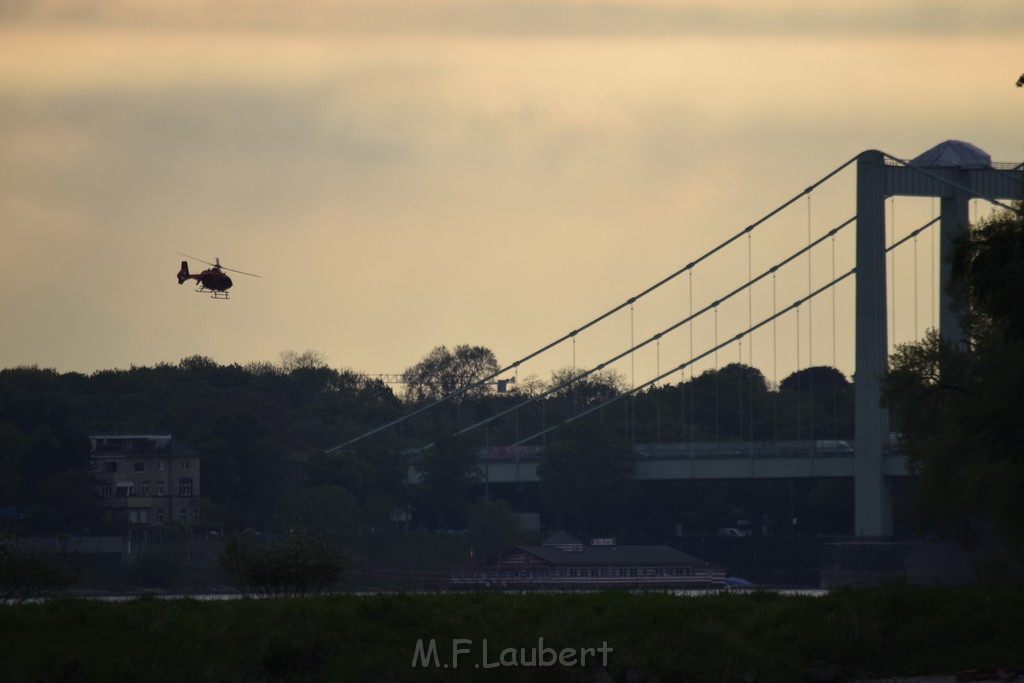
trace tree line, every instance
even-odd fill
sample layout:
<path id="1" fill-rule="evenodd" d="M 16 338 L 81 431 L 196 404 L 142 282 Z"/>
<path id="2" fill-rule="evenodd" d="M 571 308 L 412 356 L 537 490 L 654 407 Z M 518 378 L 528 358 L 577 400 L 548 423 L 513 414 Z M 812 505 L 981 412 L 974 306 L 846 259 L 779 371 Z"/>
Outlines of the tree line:
<path id="1" fill-rule="evenodd" d="M 89 433 L 172 433 L 203 455 L 203 524 L 264 530 L 300 522 L 306 527 L 350 531 L 391 527 L 396 509 L 414 509 L 429 526 L 464 525 L 480 489 L 472 460 L 478 447 L 509 444 L 539 432 L 624 392 L 624 379 L 603 370 L 570 384 L 577 370 L 556 369 L 549 382 L 477 383 L 500 368 L 492 351 L 482 346 L 436 347 L 403 373 L 405 392 L 363 373 L 332 368 L 318 351 L 284 352 L 279 361 L 224 365 L 199 355 L 178 362 L 82 374 L 27 367 L 0 370 L 0 506 L 15 506 L 26 515 L 21 526 L 28 532 L 116 532 L 124 522 L 103 519 L 95 506 L 89 473 Z M 733 363 L 674 385 L 659 385 L 616 402 L 565 429 L 545 434 L 547 480 L 541 502 L 558 522 L 590 526 L 566 501 L 584 501 L 583 493 L 602 491 L 604 510 L 620 510 L 630 487 L 623 477 L 635 443 L 658 442 L 849 438 L 852 432 L 852 384 L 834 368 L 809 368 L 789 376 L 772 388 L 758 369 Z M 326 450 L 434 403 L 434 407 L 335 453 Z M 413 461 L 425 476 L 421 486 L 408 487 L 405 474 Z M 586 471 L 589 484 L 565 478 L 574 470 Z M 503 413 L 482 427 L 456 436 L 459 431 Z"/>

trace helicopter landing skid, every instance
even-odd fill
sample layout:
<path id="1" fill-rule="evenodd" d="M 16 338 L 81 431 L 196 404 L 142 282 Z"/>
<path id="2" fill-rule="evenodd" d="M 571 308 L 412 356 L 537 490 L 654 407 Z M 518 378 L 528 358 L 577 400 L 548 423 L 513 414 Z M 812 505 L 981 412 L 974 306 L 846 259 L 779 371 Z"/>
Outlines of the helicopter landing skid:
<path id="1" fill-rule="evenodd" d="M 198 293 L 205 293 L 210 292 L 210 298 L 221 300 L 229 300 L 229 293 L 225 291 L 211 290 L 204 287 L 200 287 L 194 290 Z"/>

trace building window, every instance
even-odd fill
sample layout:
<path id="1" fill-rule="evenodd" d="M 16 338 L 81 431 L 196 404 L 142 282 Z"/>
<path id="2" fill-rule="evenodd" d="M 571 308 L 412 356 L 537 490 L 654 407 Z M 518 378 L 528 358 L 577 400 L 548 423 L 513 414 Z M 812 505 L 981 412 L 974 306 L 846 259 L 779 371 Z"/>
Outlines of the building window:
<path id="1" fill-rule="evenodd" d="M 181 464 L 181 470 L 186 471 L 190 470 L 190 461 L 188 460 L 183 460 Z"/>
<path id="2" fill-rule="evenodd" d="M 105 498 L 109 498 L 114 496 L 114 488 L 112 484 L 104 484 L 101 488 L 101 495 Z"/>
<path id="3" fill-rule="evenodd" d="M 137 461 L 133 463 L 133 471 L 137 473 L 142 473 L 146 471 L 146 463 Z"/>
<path id="4" fill-rule="evenodd" d="M 165 493 L 165 481 L 161 480 L 157 482 L 157 495 L 163 496 Z"/>
<path id="5" fill-rule="evenodd" d="M 103 465 L 103 472 L 118 472 L 118 465 L 117 461 L 105 461 Z"/>
<path id="6" fill-rule="evenodd" d="M 128 497 L 134 495 L 134 482 L 118 482 L 116 485 L 116 495 L 119 497 Z"/>
<path id="7" fill-rule="evenodd" d="M 129 522 L 133 524 L 144 524 L 148 523 L 148 509 L 129 509 Z"/>
<path id="8" fill-rule="evenodd" d="M 194 509 L 193 507 L 193 523 L 198 523 L 200 519 L 200 511 L 199 507 L 195 507 Z"/>
<path id="9" fill-rule="evenodd" d="M 156 524 L 164 524 L 164 510 L 161 508 L 157 508 L 156 513 Z"/>
<path id="10" fill-rule="evenodd" d="M 187 521 L 187 508 L 182 508 L 180 509 L 179 516 L 181 522 L 186 523 Z"/>
<path id="11" fill-rule="evenodd" d="M 144 480 L 142 483 L 142 496 L 150 496 L 150 485 L 149 480 Z"/>
<path id="12" fill-rule="evenodd" d="M 192 478 L 180 478 L 179 481 L 179 495 L 184 497 L 192 495 L 192 486 L 193 482 Z"/>
<path id="13" fill-rule="evenodd" d="M 165 463 L 162 461 L 157 463 L 157 472 L 161 472 L 165 471 Z"/>

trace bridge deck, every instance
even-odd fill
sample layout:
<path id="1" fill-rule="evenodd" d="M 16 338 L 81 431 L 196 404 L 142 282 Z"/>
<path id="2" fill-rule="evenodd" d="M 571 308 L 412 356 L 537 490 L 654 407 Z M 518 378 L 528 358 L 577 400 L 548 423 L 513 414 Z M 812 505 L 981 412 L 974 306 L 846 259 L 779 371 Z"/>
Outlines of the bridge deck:
<path id="1" fill-rule="evenodd" d="M 634 479 L 646 481 L 756 479 L 834 478 L 854 477 L 854 457 L 852 449 L 847 442 L 793 442 L 749 443 L 711 444 L 641 444 L 637 446 L 638 459 L 634 467 Z M 525 483 L 538 482 L 537 467 L 542 457 L 542 449 L 535 447 L 481 449 L 477 454 L 482 481 L 490 483 Z M 907 456 L 891 452 L 883 457 L 884 475 L 889 476 L 908 476 Z M 409 482 L 417 482 L 420 478 L 414 467 L 409 469 Z"/>

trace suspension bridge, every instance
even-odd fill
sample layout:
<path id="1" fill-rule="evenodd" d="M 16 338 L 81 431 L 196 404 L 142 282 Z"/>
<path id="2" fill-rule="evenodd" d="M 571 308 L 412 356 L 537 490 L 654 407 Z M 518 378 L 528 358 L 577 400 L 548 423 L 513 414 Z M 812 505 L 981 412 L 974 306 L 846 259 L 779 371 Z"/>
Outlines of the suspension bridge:
<path id="1" fill-rule="evenodd" d="M 571 347 L 572 367 L 563 379 L 519 395 L 508 407 L 457 429 L 458 436 L 486 430 L 498 420 L 514 420 L 514 439 L 480 449 L 480 467 L 488 481 L 537 481 L 536 468 L 546 435 L 557 428 L 678 378 L 685 409 L 691 410 L 689 438 L 657 443 L 635 442 L 638 457 L 633 476 L 642 479 L 696 479 L 853 477 L 856 535 L 885 536 L 892 534 L 891 478 L 907 475 L 906 457 L 893 450 L 888 415 L 880 400 L 881 381 L 894 343 L 920 340 L 925 327 L 937 329 L 940 336 L 961 344 L 964 340 L 945 284 L 950 276 L 948 254 L 954 237 L 971 223 L 971 210 L 1016 209 L 1008 203 L 1023 197 L 1024 164 L 998 164 L 974 145 L 949 140 L 908 161 L 877 150 L 865 151 L 835 168 L 785 202 L 641 292 L 488 376 L 330 449 L 334 453 L 465 396 L 467 392 L 503 381 L 522 386 L 520 371 L 560 348 Z M 812 424 L 808 438 L 787 440 L 756 433 L 753 414 L 740 415 L 739 438 L 718 439 L 720 396 L 715 383 L 713 433 L 695 434 L 692 417 L 696 401 L 681 389 L 688 374 L 691 387 L 699 371 L 717 368 L 725 358 L 759 369 L 777 387 L 780 369 L 798 370 L 821 364 L 843 369 L 853 378 L 853 438 L 814 439 Z M 520 431 L 520 413 L 566 393 L 612 369 L 629 379 L 629 388 L 575 410 L 572 415 Z M 603 335 L 620 339 L 620 345 L 591 343 L 590 348 L 601 350 L 591 362 L 576 362 L 581 338 Z M 660 296 L 662 316 L 649 315 L 651 329 L 637 334 L 637 310 Z M 621 329 L 601 332 L 621 316 L 628 316 L 628 343 L 621 343 Z M 797 420 L 814 420 L 813 408 Z M 805 215 L 792 218 L 802 203 Z"/>

